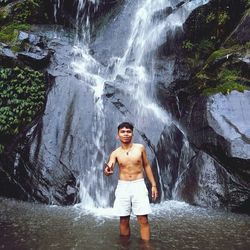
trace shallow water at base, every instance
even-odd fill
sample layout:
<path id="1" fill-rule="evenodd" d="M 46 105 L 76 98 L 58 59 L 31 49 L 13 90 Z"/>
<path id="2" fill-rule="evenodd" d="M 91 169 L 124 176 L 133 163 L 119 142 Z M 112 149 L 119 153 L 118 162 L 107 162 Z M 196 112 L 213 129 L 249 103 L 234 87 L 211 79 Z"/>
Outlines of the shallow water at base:
<path id="1" fill-rule="evenodd" d="M 181 202 L 169 201 L 156 205 L 152 206 L 153 212 L 149 217 L 151 228 L 151 241 L 147 243 L 141 241 L 139 235 L 139 230 L 135 216 L 131 216 L 131 236 L 128 240 L 119 238 L 118 230 L 119 218 L 113 217 L 111 208 L 105 209 L 85 210 L 79 205 L 72 207 L 49 206 L 6 199 L 0 199 L 0 249 L 85 249 L 89 250 L 96 249 L 108 250 L 117 249 L 148 249 L 152 250 L 173 249 L 250 249 L 250 217 L 246 215 L 242 215 L 194 207 Z"/>

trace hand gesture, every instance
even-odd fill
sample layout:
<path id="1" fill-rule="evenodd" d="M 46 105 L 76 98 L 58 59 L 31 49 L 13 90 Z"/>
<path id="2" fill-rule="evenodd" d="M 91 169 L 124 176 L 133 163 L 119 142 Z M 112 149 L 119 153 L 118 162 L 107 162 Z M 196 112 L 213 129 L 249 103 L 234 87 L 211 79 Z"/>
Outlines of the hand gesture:
<path id="1" fill-rule="evenodd" d="M 109 165 L 105 163 L 104 168 L 104 174 L 107 176 L 109 176 L 113 174 L 113 165 L 112 163 L 110 167 Z"/>

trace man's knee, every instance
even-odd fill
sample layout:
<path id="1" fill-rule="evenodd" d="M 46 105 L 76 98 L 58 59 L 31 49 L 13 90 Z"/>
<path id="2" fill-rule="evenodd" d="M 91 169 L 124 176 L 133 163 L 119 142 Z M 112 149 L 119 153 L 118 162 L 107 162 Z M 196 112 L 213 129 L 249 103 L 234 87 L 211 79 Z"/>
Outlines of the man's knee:
<path id="1" fill-rule="evenodd" d="M 129 224 L 130 216 L 122 216 L 124 217 L 120 217 L 120 224 L 123 226 L 128 226 Z"/>
<path id="2" fill-rule="evenodd" d="M 129 221 L 130 217 L 128 216 L 124 216 L 126 217 L 120 217 L 120 236 L 125 237 L 129 237 L 130 235 L 130 230 Z"/>
<path id="3" fill-rule="evenodd" d="M 148 216 L 146 215 L 139 215 L 141 216 L 137 216 L 137 219 L 140 225 L 143 226 L 148 226 L 149 225 L 148 220 Z"/>

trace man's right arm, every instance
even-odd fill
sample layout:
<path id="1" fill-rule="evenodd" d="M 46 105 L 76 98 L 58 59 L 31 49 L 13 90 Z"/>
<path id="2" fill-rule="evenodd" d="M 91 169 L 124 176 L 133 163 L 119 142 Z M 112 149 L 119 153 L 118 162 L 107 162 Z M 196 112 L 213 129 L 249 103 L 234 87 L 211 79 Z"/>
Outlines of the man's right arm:
<path id="1" fill-rule="evenodd" d="M 107 164 L 105 164 L 104 170 L 104 174 L 107 176 L 114 174 L 113 173 L 116 161 L 116 158 L 115 151 L 113 151 L 110 156 L 109 160 Z"/>

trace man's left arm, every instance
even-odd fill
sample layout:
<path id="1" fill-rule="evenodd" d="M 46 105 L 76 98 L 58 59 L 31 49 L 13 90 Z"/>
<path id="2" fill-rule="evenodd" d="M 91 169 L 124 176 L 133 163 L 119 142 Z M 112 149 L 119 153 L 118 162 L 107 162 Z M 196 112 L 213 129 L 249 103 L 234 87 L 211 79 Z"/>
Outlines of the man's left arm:
<path id="1" fill-rule="evenodd" d="M 143 166 L 147 177 L 151 184 L 151 189 L 153 201 L 154 199 L 155 201 L 158 196 L 158 193 L 156 184 L 151 167 L 147 158 L 146 150 L 144 146 L 142 144 L 142 154 Z"/>

